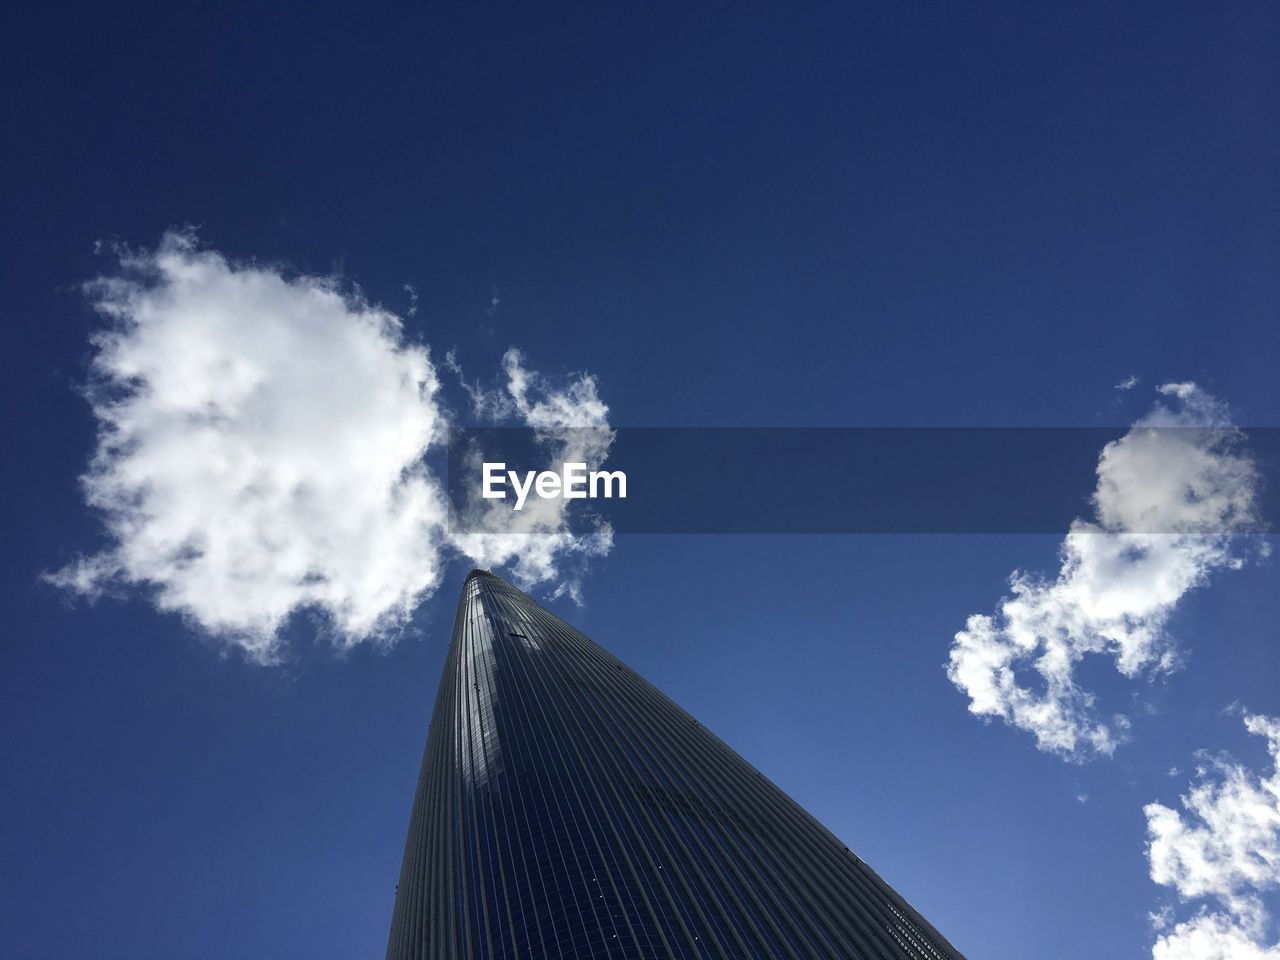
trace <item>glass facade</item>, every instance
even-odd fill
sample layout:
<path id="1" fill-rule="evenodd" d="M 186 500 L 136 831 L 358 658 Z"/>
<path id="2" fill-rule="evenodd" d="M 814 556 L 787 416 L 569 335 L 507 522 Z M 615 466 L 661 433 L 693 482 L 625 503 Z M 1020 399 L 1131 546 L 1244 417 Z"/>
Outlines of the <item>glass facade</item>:
<path id="1" fill-rule="evenodd" d="M 896 958 L 950 960 L 961 955 L 874 872 L 798 805 L 678 706 L 594 642 L 491 573 L 472 571 L 463 588 L 410 821 L 387 954 L 393 960 L 560 958 L 698 958 L 780 960 L 787 958 Z"/>

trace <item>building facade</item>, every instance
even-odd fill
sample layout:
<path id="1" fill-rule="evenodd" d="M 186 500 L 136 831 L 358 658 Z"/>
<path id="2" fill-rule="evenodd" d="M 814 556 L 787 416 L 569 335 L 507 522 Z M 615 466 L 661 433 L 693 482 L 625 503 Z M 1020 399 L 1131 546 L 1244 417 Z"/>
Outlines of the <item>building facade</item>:
<path id="1" fill-rule="evenodd" d="M 836 837 L 687 713 L 605 650 L 502 579 L 474 570 L 463 587 L 410 820 L 387 955 L 392 960 L 528 960 L 596 958 L 759 960 L 802 958 L 892 958 L 950 960 L 961 954 Z"/>

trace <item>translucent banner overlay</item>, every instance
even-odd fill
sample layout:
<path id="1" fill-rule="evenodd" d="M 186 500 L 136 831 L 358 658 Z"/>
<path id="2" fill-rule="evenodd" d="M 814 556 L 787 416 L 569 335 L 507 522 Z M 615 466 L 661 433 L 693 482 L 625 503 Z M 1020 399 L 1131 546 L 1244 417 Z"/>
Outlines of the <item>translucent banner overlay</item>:
<path id="1" fill-rule="evenodd" d="M 1137 533 L 1262 533 L 1271 530 L 1280 470 L 1280 428 L 1153 427 L 1085 428 L 622 428 L 606 431 L 590 429 L 543 432 L 518 428 L 454 428 L 448 445 L 447 484 L 454 533 L 541 530 L 528 522 L 531 513 L 561 511 L 570 531 L 584 534 L 606 522 L 616 533 L 1064 533 L 1076 519 L 1096 522 L 1100 456 L 1109 449 L 1119 495 L 1140 506 L 1120 529 Z M 536 474 L 549 471 L 564 475 L 564 463 L 583 463 L 585 471 L 621 471 L 625 476 L 625 499 L 614 476 L 609 498 L 601 477 L 594 498 L 537 497 Z M 486 462 L 493 491 L 505 497 L 483 498 Z M 517 512 L 517 484 L 528 484 L 524 506 Z M 575 491 L 590 485 L 571 470 Z M 546 480 L 544 492 L 564 484 Z"/>

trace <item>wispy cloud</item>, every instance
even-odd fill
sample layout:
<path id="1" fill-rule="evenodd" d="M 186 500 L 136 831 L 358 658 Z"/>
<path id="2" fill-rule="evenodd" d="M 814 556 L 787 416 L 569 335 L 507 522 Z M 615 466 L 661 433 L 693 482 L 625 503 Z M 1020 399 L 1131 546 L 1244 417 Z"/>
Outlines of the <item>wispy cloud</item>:
<path id="1" fill-rule="evenodd" d="M 1140 378 L 1135 375 L 1130 375 L 1116 384 L 1115 389 L 1119 391 L 1128 391 L 1138 386 L 1140 382 Z"/>
<path id="2" fill-rule="evenodd" d="M 1121 438 L 1103 447 L 1098 464 L 1093 519 L 1074 521 L 1061 547 L 1061 568 L 1053 580 L 1016 570 L 1010 579 L 1012 595 L 1003 599 L 994 615 L 974 614 L 954 639 L 948 667 L 948 678 L 970 698 L 969 711 L 984 718 L 999 718 L 1034 735 L 1038 748 L 1074 760 L 1113 752 L 1130 727 L 1125 715 L 1101 716 L 1093 693 L 1076 684 L 1075 669 L 1084 655 L 1099 654 L 1114 660 L 1117 670 L 1126 677 L 1167 673 L 1179 664 L 1177 649 L 1165 627 L 1181 598 L 1219 569 L 1238 567 L 1244 555 L 1233 533 L 1255 524 L 1257 469 L 1230 423 L 1225 405 L 1191 383 L 1175 383 L 1159 387 L 1160 401 Z"/>
<path id="3" fill-rule="evenodd" d="M 1181 799 L 1182 812 L 1155 802 L 1144 807 L 1149 837 L 1148 856 L 1152 881 L 1172 888 L 1183 902 L 1210 900 L 1214 906 L 1203 906 L 1195 916 L 1168 929 L 1174 912 L 1170 906 L 1157 914 L 1159 937 L 1153 949 L 1154 960 L 1273 960 L 1280 957 L 1280 944 L 1265 945 L 1269 915 L 1259 895 L 1280 886 L 1280 719 L 1246 714 L 1244 723 L 1250 733 L 1266 738 L 1273 768 L 1268 777 L 1259 776 L 1229 757 L 1206 758 L 1200 779 Z"/>
<path id="4" fill-rule="evenodd" d="M 478 383 L 468 384 L 455 358 L 449 357 L 448 362 L 468 391 L 476 417 L 492 420 L 515 420 L 532 428 L 546 455 L 547 468 L 555 468 L 565 462 L 584 462 L 590 471 L 602 465 L 615 438 L 607 420 L 608 408 L 599 396 L 595 378 L 583 373 L 558 386 L 536 371 L 527 368 L 522 353 L 513 347 L 503 357 L 504 377 L 500 385 L 490 388 Z M 513 564 L 513 574 L 524 583 L 550 581 L 567 556 L 591 557 L 607 553 L 612 545 L 612 532 L 607 524 L 598 524 L 593 533 L 583 536 L 570 533 L 564 499 L 531 499 L 520 513 L 512 513 L 503 503 L 477 498 L 465 506 L 469 513 L 466 532 L 452 534 L 452 542 L 483 565 Z M 563 576 L 553 594 L 582 602 L 580 576 Z"/>
<path id="5" fill-rule="evenodd" d="M 457 541 L 448 535 L 444 490 L 422 458 L 445 438 L 446 414 L 429 350 L 405 337 L 399 318 L 325 277 L 292 276 L 267 265 L 235 262 L 198 244 L 190 233 L 169 233 L 156 250 L 124 252 L 117 270 L 85 287 L 95 306 L 112 324 L 93 338 L 92 374 L 86 392 L 99 426 L 96 450 L 82 481 L 85 499 L 105 521 L 108 545 L 46 577 L 59 586 L 89 597 L 114 589 L 139 588 L 160 610 L 176 613 L 263 663 L 282 657 L 281 629 L 302 609 L 318 613 L 339 645 L 391 638 L 438 583 L 448 552 L 458 550 L 487 565 L 511 564 L 523 585 L 557 581 L 557 560 L 571 553 L 597 555 L 608 551 L 608 539 L 575 537 L 546 521 L 544 533 L 494 547 Z M 553 390 L 512 351 L 505 364 L 514 384 L 509 415 L 537 427 L 580 414 L 603 426 L 607 412 L 590 377 Z"/>

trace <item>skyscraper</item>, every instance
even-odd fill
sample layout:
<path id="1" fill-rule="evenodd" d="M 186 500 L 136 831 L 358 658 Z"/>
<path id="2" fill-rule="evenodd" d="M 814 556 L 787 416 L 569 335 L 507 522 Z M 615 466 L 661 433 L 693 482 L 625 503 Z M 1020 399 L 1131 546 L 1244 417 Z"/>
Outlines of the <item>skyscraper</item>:
<path id="1" fill-rule="evenodd" d="M 781 960 L 792 958 L 877 958 L 951 960 L 960 953 L 836 837 L 681 708 L 595 643 L 495 575 L 473 570 L 463 588 L 432 720 L 409 827 L 387 954 L 393 960 L 556 958 L 699 958 Z"/>

